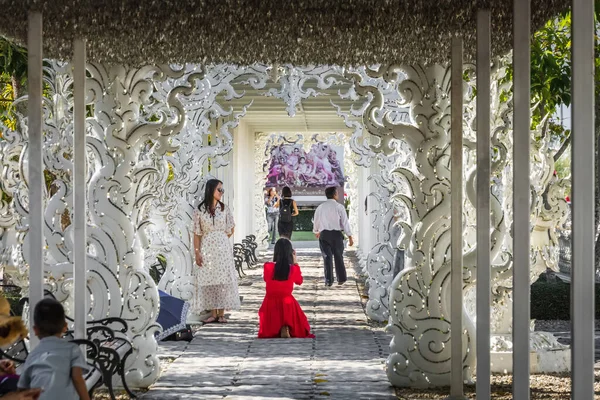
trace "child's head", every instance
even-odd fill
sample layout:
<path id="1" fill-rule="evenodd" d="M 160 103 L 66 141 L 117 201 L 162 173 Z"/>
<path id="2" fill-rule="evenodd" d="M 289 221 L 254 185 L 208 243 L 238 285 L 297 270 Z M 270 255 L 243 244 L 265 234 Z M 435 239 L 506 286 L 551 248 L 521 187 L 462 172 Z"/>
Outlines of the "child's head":
<path id="1" fill-rule="evenodd" d="M 61 336 L 65 331 L 67 326 L 64 308 L 57 300 L 49 298 L 44 298 L 35 306 L 33 318 L 34 318 L 34 329 L 36 336 L 42 338 L 52 336 Z"/>

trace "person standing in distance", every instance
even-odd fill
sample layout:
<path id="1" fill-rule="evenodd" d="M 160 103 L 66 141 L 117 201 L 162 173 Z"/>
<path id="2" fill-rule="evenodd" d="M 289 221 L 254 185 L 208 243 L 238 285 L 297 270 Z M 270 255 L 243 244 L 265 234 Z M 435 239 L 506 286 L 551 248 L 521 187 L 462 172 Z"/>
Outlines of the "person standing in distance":
<path id="1" fill-rule="evenodd" d="M 347 279 L 346 270 L 343 259 L 344 242 L 343 231 L 348 237 L 350 246 L 353 246 L 353 241 L 351 229 L 346 211 L 343 205 L 338 202 L 338 192 L 336 187 L 329 187 L 324 191 L 328 200 L 317 207 L 314 217 L 313 231 L 318 239 L 324 263 L 324 276 L 326 286 L 331 286 L 333 282 L 333 262 L 335 262 L 335 268 L 338 285 L 342 285 Z"/>
<path id="2" fill-rule="evenodd" d="M 271 187 L 268 191 L 265 201 L 267 215 L 268 231 L 270 236 L 270 240 L 271 244 L 275 244 L 278 226 L 279 216 L 279 196 L 278 196 L 275 188 Z"/>
<path id="3" fill-rule="evenodd" d="M 282 198 L 274 206 L 279 209 L 278 231 L 280 238 L 285 238 L 291 241 L 293 230 L 293 217 L 299 215 L 299 213 L 296 202 L 292 197 L 292 190 L 287 186 L 282 189 Z"/>

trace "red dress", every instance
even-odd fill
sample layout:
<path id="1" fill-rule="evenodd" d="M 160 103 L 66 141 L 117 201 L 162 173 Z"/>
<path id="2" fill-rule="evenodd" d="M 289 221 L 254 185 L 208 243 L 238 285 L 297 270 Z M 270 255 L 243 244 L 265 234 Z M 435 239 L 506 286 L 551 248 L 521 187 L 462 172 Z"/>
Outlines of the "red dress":
<path id="1" fill-rule="evenodd" d="M 284 281 L 273 280 L 275 265 L 272 261 L 264 264 L 263 276 L 266 283 L 266 294 L 262 304 L 259 310 L 259 319 L 260 325 L 258 335 L 259 338 L 275 338 L 280 336 L 280 331 L 282 327 L 287 325 L 289 328 L 290 336 L 294 338 L 314 338 L 314 335 L 310 333 L 310 326 L 306 317 L 299 304 L 292 294 L 294 284 L 302 285 L 303 279 L 299 265 L 291 265 L 288 280 Z"/>

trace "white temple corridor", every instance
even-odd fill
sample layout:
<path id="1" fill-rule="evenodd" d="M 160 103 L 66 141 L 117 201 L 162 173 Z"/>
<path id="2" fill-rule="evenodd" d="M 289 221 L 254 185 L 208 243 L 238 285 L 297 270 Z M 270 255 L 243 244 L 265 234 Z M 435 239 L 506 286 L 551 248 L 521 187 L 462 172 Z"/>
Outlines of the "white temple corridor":
<path id="1" fill-rule="evenodd" d="M 53 297 L 62 326 L 62 307 L 69 327 L 65 338 L 84 350 L 90 372 L 84 378 L 91 399 L 600 399 L 600 0 L 288 1 L 0 0 L 0 9 L 11 19 L 0 28 L 0 299 L 9 302 L 0 316 L 22 318 L 18 333 L 0 357 L 25 366 L 36 361 L 36 306 Z M 294 239 L 305 282 L 293 292 L 305 312 L 316 338 L 258 340 L 258 310 L 265 294 L 261 263 L 271 258 L 276 234 Z M 322 262 L 315 233 L 342 230 L 353 247 L 346 251 L 348 281 L 342 286 L 324 284 Z M 568 127 L 556 112 L 564 106 L 571 109 Z M 292 326 L 287 317 L 273 325 L 274 333 Z M 199 326 L 208 315 L 223 322 Z M 30 389 L 53 393 L 46 382 Z M 242 308 L 223 319 L 221 310 Z"/>
<path id="2" fill-rule="evenodd" d="M 257 339 L 258 323 L 257 313 L 264 295 L 264 283 L 262 279 L 262 265 L 247 271 L 247 277 L 239 282 L 242 299 L 242 311 L 231 313 L 228 324 L 209 324 L 198 330 L 193 341 L 186 346 L 181 342 L 162 342 L 161 353 L 173 348 L 168 356 L 177 357 L 172 363 L 165 365 L 161 378 L 142 399 L 262 399 L 395 399 L 394 390 L 390 385 L 384 369 L 390 337 L 383 329 L 370 327 L 362 307 L 354 273 L 357 267 L 353 252 L 347 253 L 348 282 L 342 287 L 335 285 L 327 289 L 322 282 L 322 261 L 317 249 L 299 249 L 298 254 L 304 277 L 304 285 L 295 288 L 294 294 L 308 317 L 315 339 Z"/>

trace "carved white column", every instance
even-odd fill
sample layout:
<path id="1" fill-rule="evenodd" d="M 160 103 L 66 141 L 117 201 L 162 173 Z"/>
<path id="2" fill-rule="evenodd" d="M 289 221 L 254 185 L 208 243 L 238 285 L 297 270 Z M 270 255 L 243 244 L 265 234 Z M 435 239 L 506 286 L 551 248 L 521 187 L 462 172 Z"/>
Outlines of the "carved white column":
<path id="1" fill-rule="evenodd" d="M 240 242 L 245 237 L 250 234 L 254 234 L 253 221 L 253 212 L 256 199 L 254 195 L 254 153 L 255 149 L 254 142 L 254 134 L 242 120 L 234 132 L 234 138 L 233 159 L 234 179 L 233 190 L 234 194 L 233 205 L 234 216 L 236 223 L 236 227 L 234 237 L 236 242 Z"/>
<path id="2" fill-rule="evenodd" d="M 162 174 L 163 183 L 157 187 L 158 196 L 152 213 L 146 217 L 150 219 L 144 228 L 150 240 L 147 249 L 151 251 L 145 262 L 148 266 L 156 261 L 156 255 L 161 254 L 167 258 L 166 270 L 159 284 L 159 289 L 185 300 L 193 300 L 195 292 L 192 229 L 192 213 L 204 196 L 204 183 L 215 175 L 220 175 L 226 186 L 226 201 L 235 202 L 233 168 L 234 157 L 231 153 L 234 144 L 232 132 L 245 114 L 249 104 L 238 109 L 228 108 L 216 100 L 223 92 L 227 98 L 234 92 L 230 82 L 237 78 L 246 77 L 251 88 L 258 89 L 265 86 L 266 80 L 266 66 L 239 67 L 228 65 L 213 65 L 209 66 L 187 65 L 182 76 L 165 80 L 152 95 L 161 104 L 167 103 L 173 93 L 177 93 L 177 98 L 186 116 L 182 133 L 172 140 L 180 147 L 177 151 L 164 157 L 171 177 L 167 179 L 167 173 Z M 208 172 L 209 159 L 212 171 Z M 192 314 L 190 318 L 198 317 Z"/>
<path id="3" fill-rule="evenodd" d="M 388 320 L 389 288 L 393 278 L 396 253 L 400 234 L 400 228 L 396 223 L 395 209 L 392 199 L 392 195 L 403 192 L 393 180 L 393 171 L 399 166 L 400 154 L 387 155 L 379 154 L 372 162 L 369 179 L 371 193 L 368 198 L 369 224 L 370 229 L 366 231 L 371 235 L 371 247 L 367 255 L 366 268 L 368 275 L 369 297 L 366 308 L 367 315 L 371 318 L 378 321 Z"/>
<path id="4" fill-rule="evenodd" d="M 92 297 L 90 313 L 95 319 L 117 316 L 126 320 L 129 326 L 128 335 L 133 342 L 134 352 L 127 360 L 125 373 L 130 387 L 146 387 L 157 379 L 159 371 L 158 349 L 154 334 L 160 329 L 156 322 L 159 304 L 157 287 L 144 268 L 144 255 L 139 239 L 139 228 L 156 193 L 154 186 L 159 183 L 158 171 L 152 158 L 140 161 L 140 155 L 149 142 L 153 143 L 153 151 L 158 157 L 175 150 L 169 141 L 169 136 L 178 134 L 184 124 L 183 112 L 173 93 L 168 97 L 169 106 L 161 106 L 159 121 L 152 122 L 141 113 L 154 104 L 151 95 L 154 91 L 154 83 L 167 75 L 182 74 L 168 68 L 148 67 L 129 69 L 119 66 L 106 66 L 93 64 L 88 66 L 89 77 L 87 82 L 90 100 L 94 103 L 94 116 L 90 123 L 93 133 L 87 140 L 93 152 L 88 203 L 93 226 L 89 227 L 91 254 L 88 259 L 89 271 L 88 289 Z"/>
<path id="5" fill-rule="evenodd" d="M 368 179 L 367 177 L 368 184 L 367 188 L 368 192 L 367 197 L 367 206 L 368 224 L 366 232 L 368 236 L 367 247 L 368 245 L 369 251 L 377 244 L 378 228 L 380 220 L 378 217 L 378 211 L 380 207 L 379 201 L 382 199 L 378 195 L 378 185 L 376 180 L 380 173 L 380 167 L 376 159 L 372 160 L 372 161 L 368 171 Z"/>
<path id="6" fill-rule="evenodd" d="M 266 240 L 268 233 L 268 226 L 265 213 L 264 204 L 264 189 L 267 181 L 266 177 L 268 172 L 265 168 L 268 168 L 268 162 L 270 154 L 267 150 L 267 144 L 269 140 L 269 135 L 258 131 L 254 136 L 254 177 L 253 181 L 254 187 L 253 191 L 254 195 L 253 210 L 253 227 L 260 250 L 265 250 L 268 246 L 269 241 Z"/>
<path id="7" fill-rule="evenodd" d="M 403 139 L 408 143 L 416 160 L 417 175 L 406 169 L 400 171 L 410 185 L 410 195 L 397 197 L 398 204 L 407 206 L 411 217 L 411 226 L 402 224 L 408 239 L 406 268 L 393 280 L 389 304 L 390 318 L 387 328 L 394 336 L 390 345 L 390 355 L 387 362 L 387 373 L 391 383 L 397 386 L 449 385 L 451 368 L 450 305 L 449 281 L 450 269 L 450 198 L 449 143 L 450 113 L 449 95 L 450 75 L 448 70 L 440 66 L 424 67 L 399 67 L 408 77 L 399 84 L 400 93 L 410 107 L 410 124 L 392 125 L 384 121 L 384 128 L 379 131 L 383 138 L 379 150 L 385 154 L 390 152 L 389 144 L 392 138 Z M 463 344 L 464 377 L 469 380 L 472 375 L 474 366 L 474 326 L 467 314 L 463 312 L 465 334 Z"/>
<path id="8" fill-rule="evenodd" d="M 369 251 L 368 243 L 369 237 L 367 232 L 368 222 L 368 215 L 365 206 L 365 200 L 368 194 L 368 169 L 359 165 L 357 168 L 358 172 L 358 201 L 359 229 L 361 233 L 358 243 L 359 251 L 359 258 L 362 268 L 366 269 L 366 258 Z"/>

